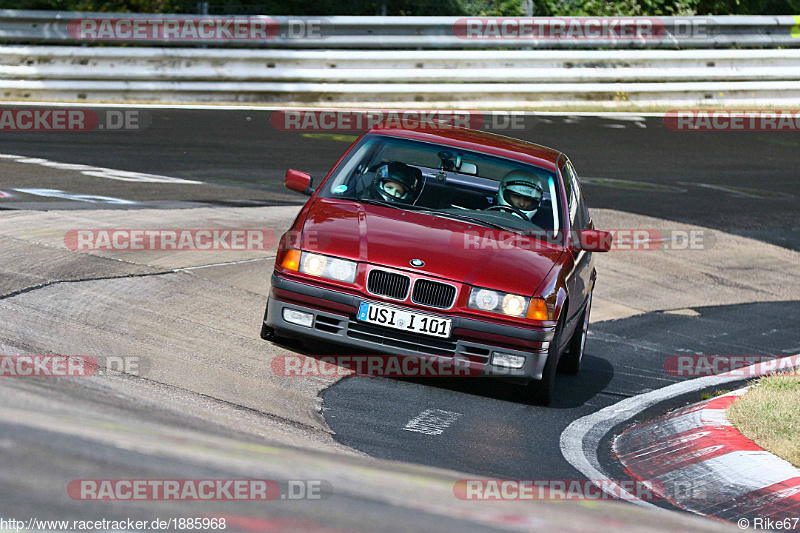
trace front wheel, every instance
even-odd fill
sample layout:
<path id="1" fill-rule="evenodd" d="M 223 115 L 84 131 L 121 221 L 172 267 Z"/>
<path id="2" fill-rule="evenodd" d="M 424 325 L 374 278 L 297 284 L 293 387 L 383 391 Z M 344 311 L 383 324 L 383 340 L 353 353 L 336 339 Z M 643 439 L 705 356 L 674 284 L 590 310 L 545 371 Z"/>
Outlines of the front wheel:
<path id="1" fill-rule="evenodd" d="M 265 340 L 269 341 L 281 346 L 288 348 L 298 348 L 302 347 L 303 343 L 301 340 L 297 339 L 284 337 L 283 335 L 278 333 L 273 327 L 267 325 L 266 322 L 269 305 L 269 301 L 268 301 L 261 327 L 260 337 Z"/>
<path id="2" fill-rule="evenodd" d="M 262 320 L 260 336 L 263 340 L 274 341 L 276 337 L 275 329 L 267 325 L 266 322 L 268 312 L 269 304 L 269 298 L 265 309 L 264 317 Z"/>
<path id="3" fill-rule="evenodd" d="M 521 387 L 519 392 L 521 400 L 537 405 L 548 406 L 553 401 L 556 372 L 559 358 L 559 350 L 561 333 L 563 328 L 563 320 L 559 320 L 552 340 L 549 347 L 547 359 L 543 370 L 541 380 L 536 381 L 532 381 L 523 387 Z"/>
<path id="4" fill-rule="evenodd" d="M 587 336 L 592 299 L 591 292 L 590 294 L 587 303 L 578 325 L 575 330 L 569 343 L 568 352 L 563 359 L 560 368 L 564 373 L 574 375 L 579 373 L 585 349 L 585 345 Z"/>
<path id="5" fill-rule="evenodd" d="M 274 341 L 276 338 L 276 334 L 274 328 L 262 323 L 262 326 L 260 336 L 263 340 Z"/>

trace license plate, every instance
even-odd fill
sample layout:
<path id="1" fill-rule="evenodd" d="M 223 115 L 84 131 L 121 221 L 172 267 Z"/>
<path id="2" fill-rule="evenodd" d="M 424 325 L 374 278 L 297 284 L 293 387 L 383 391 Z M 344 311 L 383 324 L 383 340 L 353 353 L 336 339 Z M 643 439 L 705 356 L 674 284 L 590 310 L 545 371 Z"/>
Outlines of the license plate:
<path id="1" fill-rule="evenodd" d="M 361 302 L 357 316 L 358 320 L 374 324 L 415 333 L 446 338 L 450 336 L 451 320 L 434 316 L 369 302 Z"/>

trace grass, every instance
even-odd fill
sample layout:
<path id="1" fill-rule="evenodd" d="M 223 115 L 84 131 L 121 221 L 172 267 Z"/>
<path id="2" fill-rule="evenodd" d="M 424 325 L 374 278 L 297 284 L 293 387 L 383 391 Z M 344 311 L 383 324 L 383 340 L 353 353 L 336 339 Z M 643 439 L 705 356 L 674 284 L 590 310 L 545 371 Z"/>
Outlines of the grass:
<path id="1" fill-rule="evenodd" d="M 732 392 L 731 390 L 719 389 L 717 390 L 716 390 L 712 393 L 704 392 L 706 393 L 701 393 L 701 401 L 712 399 L 712 398 L 724 395 L 729 393 Z"/>
<path id="2" fill-rule="evenodd" d="M 795 371 L 762 378 L 741 397 L 735 401 L 727 411 L 727 417 L 739 430 L 745 436 L 772 453 L 787 460 L 800 468 L 800 373 Z"/>

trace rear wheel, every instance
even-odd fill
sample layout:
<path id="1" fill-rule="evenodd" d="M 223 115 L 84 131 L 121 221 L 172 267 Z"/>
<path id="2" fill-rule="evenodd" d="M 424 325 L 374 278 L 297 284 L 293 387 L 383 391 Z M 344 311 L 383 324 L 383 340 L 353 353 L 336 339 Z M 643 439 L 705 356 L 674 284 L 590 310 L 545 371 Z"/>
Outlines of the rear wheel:
<path id="1" fill-rule="evenodd" d="M 582 315 L 569 343 L 568 351 L 558 368 L 565 373 L 574 375 L 579 373 L 585 349 L 585 345 L 587 336 L 592 299 L 592 295 L 590 294 L 586 306 Z"/>

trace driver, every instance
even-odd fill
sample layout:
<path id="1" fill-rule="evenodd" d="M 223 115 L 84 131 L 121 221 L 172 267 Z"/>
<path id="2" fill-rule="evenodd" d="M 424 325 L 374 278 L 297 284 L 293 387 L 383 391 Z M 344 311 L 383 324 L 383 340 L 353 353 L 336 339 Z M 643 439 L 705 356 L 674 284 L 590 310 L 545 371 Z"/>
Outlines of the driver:
<path id="1" fill-rule="evenodd" d="M 376 175 L 372 183 L 373 194 L 377 195 L 376 199 L 381 198 L 386 201 L 410 204 L 417 200 L 422 189 L 423 178 L 420 170 L 400 162 L 390 162 L 379 167 L 376 171 Z"/>
<path id="2" fill-rule="evenodd" d="M 512 170 L 503 177 L 500 184 L 498 194 L 498 205 L 510 206 L 520 210 L 526 215 L 529 220 L 534 217 L 539 207 L 543 193 L 539 178 L 534 174 L 521 170 Z"/>

